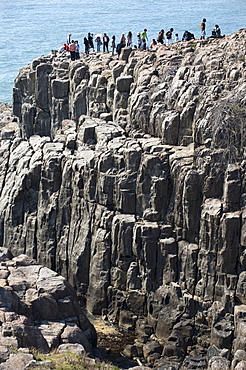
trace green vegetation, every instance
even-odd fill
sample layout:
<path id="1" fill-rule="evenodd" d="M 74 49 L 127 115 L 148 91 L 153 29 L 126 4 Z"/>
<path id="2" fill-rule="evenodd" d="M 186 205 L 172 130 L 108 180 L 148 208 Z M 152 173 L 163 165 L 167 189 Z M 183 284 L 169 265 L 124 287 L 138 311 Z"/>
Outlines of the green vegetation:
<path id="1" fill-rule="evenodd" d="M 30 368 L 30 370 L 37 370 L 35 369 L 44 370 L 48 369 L 53 370 L 118 370 L 118 368 L 106 363 L 101 362 L 97 362 L 93 359 L 75 354 L 70 352 L 58 353 L 54 352 L 47 354 L 41 354 L 35 351 L 34 351 L 33 355 L 37 362 L 34 367 Z"/>
<path id="2" fill-rule="evenodd" d="M 212 118 L 213 126 L 213 140 L 216 146 L 224 150 L 224 158 L 225 162 L 230 163 L 235 163 L 242 160 L 244 153 L 244 149 L 246 145 L 245 135 L 246 123 L 246 110 L 244 106 L 240 106 L 231 102 L 223 102 L 223 104 L 218 105 L 216 108 Z"/>

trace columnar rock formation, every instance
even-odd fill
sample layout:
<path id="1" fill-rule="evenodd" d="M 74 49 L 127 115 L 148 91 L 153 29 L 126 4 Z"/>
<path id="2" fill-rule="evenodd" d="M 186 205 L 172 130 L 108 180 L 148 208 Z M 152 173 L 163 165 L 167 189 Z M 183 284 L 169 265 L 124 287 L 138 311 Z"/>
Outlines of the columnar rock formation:
<path id="1" fill-rule="evenodd" d="M 208 356 L 199 358 L 201 368 L 214 368 L 222 361 L 224 369 L 228 368 L 231 355 L 237 354 L 232 367 L 238 369 L 237 362 L 246 360 L 246 318 L 245 157 L 246 85 L 245 56 L 246 29 L 220 40 L 179 42 L 169 46 L 161 46 L 154 52 L 142 52 L 125 48 L 119 60 L 105 54 L 92 55 L 71 63 L 67 55 L 54 53 L 37 59 L 21 70 L 15 82 L 13 97 L 13 111 L 19 122 L 6 125 L 1 134 L 0 193 L 1 245 L 10 248 L 14 255 L 24 253 L 63 275 L 76 289 L 81 301 L 92 313 L 105 315 L 125 329 L 136 329 L 142 340 L 128 350 L 130 356 L 144 356 L 148 361 L 173 364 L 173 369 L 188 355 Z M 150 342 L 144 343 L 153 332 L 162 344 Z M 184 361 L 183 368 L 189 368 L 195 359 L 191 357 Z"/>
<path id="2" fill-rule="evenodd" d="M 91 354 L 94 346 L 96 346 L 97 338 L 95 330 L 93 326 L 86 317 L 79 304 L 74 290 L 71 286 L 64 278 L 48 268 L 38 264 L 28 256 L 23 255 L 13 258 L 9 250 L 2 248 L 0 250 L 0 320 L 1 324 L 0 333 L 0 363 L 7 359 L 14 348 L 25 347 L 35 348 L 46 353 L 62 344 L 75 343 L 79 344 L 84 354 Z M 22 354 L 14 360 L 15 367 L 0 365 L 5 369 L 22 369 L 26 368 L 16 364 L 16 360 L 25 355 Z M 34 359 L 29 353 L 26 359 L 28 363 Z"/>

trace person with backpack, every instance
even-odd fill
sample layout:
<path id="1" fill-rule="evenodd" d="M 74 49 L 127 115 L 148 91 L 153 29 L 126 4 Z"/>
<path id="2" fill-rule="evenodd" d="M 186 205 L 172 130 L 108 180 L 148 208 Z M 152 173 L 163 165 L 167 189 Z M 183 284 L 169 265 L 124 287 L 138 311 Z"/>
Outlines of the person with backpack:
<path id="1" fill-rule="evenodd" d="M 104 33 L 103 38 L 103 52 L 107 51 L 108 53 L 108 48 L 109 38 L 106 33 Z"/>
<path id="2" fill-rule="evenodd" d="M 167 44 L 169 44 L 173 42 L 172 37 L 172 33 L 174 29 L 172 28 L 170 28 L 170 30 L 166 32 L 166 36 Z"/>

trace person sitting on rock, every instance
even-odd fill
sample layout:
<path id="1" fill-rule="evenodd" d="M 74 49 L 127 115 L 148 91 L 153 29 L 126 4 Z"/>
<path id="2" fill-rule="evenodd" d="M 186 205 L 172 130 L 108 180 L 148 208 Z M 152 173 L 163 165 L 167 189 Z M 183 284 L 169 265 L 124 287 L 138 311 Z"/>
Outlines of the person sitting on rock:
<path id="1" fill-rule="evenodd" d="M 215 25 L 214 29 L 212 31 L 212 35 L 209 37 L 214 38 L 222 38 L 223 36 L 221 35 L 221 31 L 219 26 L 217 25 Z"/>
<path id="2" fill-rule="evenodd" d="M 193 39 L 195 39 L 194 34 L 193 34 L 186 30 L 183 35 L 182 40 L 183 41 L 189 41 Z"/>
<path id="3" fill-rule="evenodd" d="M 119 59 L 120 54 L 123 47 L 125 47 L 125 44 L 122 44 L 121 41 L 118 45 L 117 43 L 116 51 L 118 55 L 117 59 Z"/>
<path id="4" fill-rule="evenodd" d="M 155 50 L 157 46 L 157 43 L 155 39 L 153 39 L 151 45 L 150 43 L 150 48 L 151 50 Z"/>
<path id="5" fill-rule="evenodd" d="M 58 50 L 58 52 L 62 52 L 67 50 L 67 45 L 65 42 Z"/>

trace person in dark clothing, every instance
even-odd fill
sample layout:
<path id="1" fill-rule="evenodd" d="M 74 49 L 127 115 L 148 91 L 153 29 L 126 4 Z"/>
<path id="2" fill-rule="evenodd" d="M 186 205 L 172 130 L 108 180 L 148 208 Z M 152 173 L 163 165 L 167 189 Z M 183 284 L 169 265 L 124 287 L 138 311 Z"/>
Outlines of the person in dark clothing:
<path id="1" fill-rule="evenodd" d="M 158 35 L 157 40 L 158 43 L 163 44 L 164 42 L 164 30 L 162 29 L 163 30 L 159 31 Z"/>
<path id="2" fill-rule="evenodd" d="M 115 37 L 113 34 L 111 41 L 112 55 L 114 55 L 114 52 L 116 48 L 116 44 Z"/>
<path id="3" fill-rule="evenodd" d="M 125 47 L 125 43 L 124 45 L 121 41 L 118 45 L 117 43 L 116 51 L 118 55 L 117 59 L 118 58 L 119 59 L 120 54 L 123 47 Z"/>
<path id="4" fill-rule="evenodd" d="M 223 36 L 221 35 L 221 31 L 219 26 L 217 25 L 215 25 L 214 29 L 212 31 L 212 35 L 209 37 L 214 38 L 222 38 Z"/>
<path id="5" fill-rule="evenodd" d="M 173 41 L 172 38 L 173 28 L 170 28 L 170 30 L 166 32 L 166 34 L 167 44 L 173 43 L 171 42 Z"/>
<path id="6" fill-rule="evenodd" d="M 199 27 L 201 28 L 201 35 L 200 39 L 203 40 L 205 40 L 206 32 L 206 20 L 205 17 L 200 25 L 199 23 Z"/>
<path id="7" fill-rule="evenodd" d="M 127 47 L 131 47 L 132 43 L 132 33 L 130 30 L 127 35 Z"/>
<path id="8" fill-rule="evenodd" d="M 193 39 L 195 39 L 194 34 L 193 34 L 186 30 L 183 35 L 182 40 L 183 41 L 189 41 Z"/>
<path id="9" fill-rule="evenodd" d="M 85 36 L 84 38 L 85 52 L 87 56 L 89 53 L 89 42 L 87 38 Z"/>
<path id="10" fill-rule="evenodd" d="M 109 38 L 106 33 L 104 33 L 103 38 L 103 52 L 107 51 L 108 53 L 108 48 Z"/>
<path id="11" fill-rule="evenodd" d="M 93 34 L 88 33 L 88 38 L 89 46 L 93 51 L 94 52 L 95 51 L 94 47 L 93 38 Z"/>

